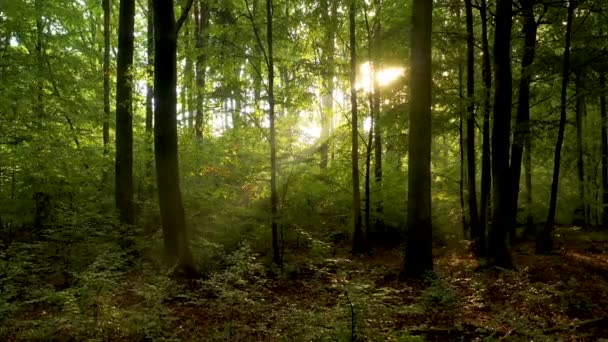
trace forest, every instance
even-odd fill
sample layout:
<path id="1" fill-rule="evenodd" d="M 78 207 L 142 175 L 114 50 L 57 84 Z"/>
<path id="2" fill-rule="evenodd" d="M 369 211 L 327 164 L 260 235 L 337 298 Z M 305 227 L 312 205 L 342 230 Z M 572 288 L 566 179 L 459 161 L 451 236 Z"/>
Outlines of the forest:
<path id="1" fill-rule="evenodd" d="M 604 341 L 608 336 L 608 135 L 607 130 L 608 12 L 601 0 L 0 0 L 0 341 Z"/>

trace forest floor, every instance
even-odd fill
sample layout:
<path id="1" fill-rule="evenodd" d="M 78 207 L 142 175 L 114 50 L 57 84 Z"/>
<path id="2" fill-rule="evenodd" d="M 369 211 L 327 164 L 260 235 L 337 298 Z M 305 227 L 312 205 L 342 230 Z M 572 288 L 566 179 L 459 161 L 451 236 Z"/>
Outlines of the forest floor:
<path id="1" fill-rule="evenodd" d="M 233 255 L 230 266 L 204 280 L 176 281 L 155 271 L 154 263 L 132 267 L 114 278 L 106 274 L 78 275 L 79 279 L 57 285 L 47 278 L 46 291 L 35 299 L 23 300 L 12 309 L 10 299 L 0 303 L 0 337 L 4 340 L 138 340 L 271 341 L 279 340 L 310 341 L 418 341 L 533 340 L 596 341 L 608 337 L 608 234 L 584 233 L 575 228 L 559 228 L 557 235 L 557 247 L 554 255 L 535 256 L 533 244 L 522 243 L 513 252 L 516 271 L 481 268 L 462 242 L 457 246 L 435 249 L 435 274 L 422 281 L 398 282 L 401 259 L 399 249 L 377 251 L 370 256 L 352 257 L 345 246 L 329 258 L 296 257 L 286 265 L 282 273 L 270 269 L 245 247 Z"/>

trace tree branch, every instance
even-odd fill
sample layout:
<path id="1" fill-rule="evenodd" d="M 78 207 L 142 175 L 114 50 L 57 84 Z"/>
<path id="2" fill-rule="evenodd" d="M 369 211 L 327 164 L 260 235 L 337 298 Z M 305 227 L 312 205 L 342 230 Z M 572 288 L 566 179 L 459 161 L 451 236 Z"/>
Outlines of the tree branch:
<path id="1" fill-rule="evenodd" d="M 187 0 L 187 2 L 183 8 L 180 16 L 176 24 L 175 34 L 177 35 L 179 32 L 185 21 L 186 21 L 193 4 L 194 0 Z"/>

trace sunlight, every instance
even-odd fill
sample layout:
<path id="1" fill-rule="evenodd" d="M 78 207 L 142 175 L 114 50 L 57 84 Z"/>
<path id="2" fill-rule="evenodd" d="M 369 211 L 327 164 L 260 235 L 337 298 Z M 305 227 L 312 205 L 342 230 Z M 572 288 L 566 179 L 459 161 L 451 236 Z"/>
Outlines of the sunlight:
<path id="1" fill-rule="evenodd" d="M 398 79 L 404 76 L 405 72 L 405 68 L 399 67 L 392 67 L 386 68 L 380 70 L 375 73 L 375 80 L 379 86 L 386 86 Z M 367 93 L 371 92 L 373 90 L 372 73 L 373 75 L 371 63 L 365 62 L 360 66 L 360 70 L 358 80 L 355 87 L 359 90 L 362 90 Z"/>

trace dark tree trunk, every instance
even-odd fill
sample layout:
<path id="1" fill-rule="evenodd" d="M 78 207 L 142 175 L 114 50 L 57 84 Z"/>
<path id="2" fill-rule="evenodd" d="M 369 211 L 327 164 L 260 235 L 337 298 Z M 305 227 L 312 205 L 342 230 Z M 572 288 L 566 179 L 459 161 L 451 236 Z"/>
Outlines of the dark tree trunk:
<path id="1" fill-rule="evenodd" d="M 271 225 L 273 253 L 273 262 L 282 266 L 282 259 L 280 253 L 278 238 L 278 207 L 277 182 L 276 143 L 275 112 L 274 83 L 274 67 L 273 44 L 273 5 L 272 0 L 266 0 L 267 37 L 268 85 L 269 118 L 270 128 L 270 134 L 269 138 L 270 146 L 271 182 Z"/>
<path id="2" fill-rule="evenodd" d="M 154 115 L 153 101 L 154 95 L 154 29 L 153 0 L 148 0 L 147 3 L 148 7 L 147 20 L 146 43 L 147 47 L 147 65 L 146 71 L 147 79 L 146 100 L 145 105 L 146 109 L 145 120 L 146 146 L 146 151 L 148 151 L 148 156 L 146 161 L 145 172 L 147 179 L 145 191 L 148 195 L 154 192 L 153 172 L 154 154 L 153 140 L 154 141 L 153 125 Z"/>
<path id="3" fill-rule="evenodd" d="M 470 233 L 470 227 L 468 223 L 467 216 L 465 198 L 465 154 L 464 131 L 464 112 L 459 105 L 459 167 L 459 189 L 460 211 L 461 221 L 463 233 L 463 237 L 466 239 Z M 460 61 L 458 66 L 459 88 L 459 97 L 460 103 L 463 103 L 464 96 L 463 85 L 463 66 Z"/>
<path id="4" fill-rule="evenodd" d="M 111 5 L 110 0 L 103 0 L 104 22 L 104 45 L 103 68 L 103 72 L 104 76 L 103 80 L 104 88 L 104 112 L 102 134 L 103 132 L 103 138 L 104 154 L 109 154 L 109 142 L 110 138 L 109 136 L 110 106 L 110 43 L 111 33 L 110 29 L 111 9 Z"/>
<path id="5" fill-rule="evenodd" d="M 43 9 L 43 0 L 35 0 L 34 5 L 36 13 L 36 45 L 35 45 L 37 69 L 36 94 L 36 110 L 39 117 L 42 118 L 45 116 L 44 99 L 44 62 L 43 39 L 44 34 Z"/>
<path id="6" fill-rule="evenodd" d="M 583 219 L 583 229 L 587 229 L 589 225 L 589 212 L 586 197 L 586 186 L 584 164 L 583 133 L 583 114 L 584 98 L 583 76 L 581 71 L 577 74 L 575 73 L 576 102 L 575 109 L 576 133 L 577 164 L 579 187 L 579 196 L 584 216 Z"/>
<path id="7" fill-rule="evenodd" d="M 489 209 L 489 205 L 491 197 L 491 177 L 490 124 L 492 76 L 490 53 L 487 28 L 487 7 L 486 0 L 481 0 L 480 12 L 482 27 L 482 50 L 483 54 L 482 61 L 482 74 L 484 89 L 483 119 L 482 146 L 482 167 L 480 201 L 480 228 L 478 236 L 472 236 L 473 244 L 473 249 L 477 257 L 485 257 L 487 252 L 486 249 L 486 232 L 488 224 Z"/>
<path id="8" fill-rule="evenodd" d="M 479 224 L 479 217 L 477 205 L 476 174 L 475 137 L 475 91 L 474 84 L 475 80 L 474 49 L 473 16 L 472 0 L 465 0 L 467 41 L 467 109 L 466 132 L 466 140 L 467 180 L 467 196 L 469 212 L 469 219 L 471 232 L 471 236 L 479 236 L 480 227 Z"/>
<path id="9" fill-rule="evenodd" d="M 115 198 L 121 222 L 129 224 L 134 224 L 133 189 L 133 140 L 132 121 L 133 71 L 134 31 L 135 0 L 120 0 L 119 29 L 117 68 L 116 113 L 116 162 L 115 169 L 116 177 Z"/>
<path id="10" fill-rule="evenodd" d="M 364 210 L 365 214 L 365 229 L 368 234 L 371 230 L 371 195 L 370 186 L 371 158 L 373 139 L 373 133 L 374 119 L 372 113 L 370 117 L 371 121 L 370 126 L 368 133 L 368 140 L 366 148 L 365 175 L 365 183 L 364 187 L 365 195 L 365 206 Z"/>
<path id="11" fill-rule="evenodd" d="M 495 76 L 495 89 L 494 116 L 492 134 L 492 171 L 494 190 L 493 220 L 489 234 L 489 258 L 491 264 L 505 268 L 512 268 L 513 266 L 507 240 L 507 233 L 510 227 L 512 211 L 510 210 L 511 196 L 509 165 L 510 130 L 511 120 L 512 78 L 510 61 L 512 16 L 512 0 L 498 0 L 496 7 L 496 26 L 494 46 Z"/>
<path id="12" fill-rule="evenodd" d="M 564 139 L 567 111 L 567 91 L 570 75 L 570 54 L 571 38 L 573 15 L 576 4 L 573 0 L 568 4 L 568 12 L 566 30 L 565 46 L 563 64 L 562 81 L 562 85 L 560 103 L 560 117 L 557 141 L 556 142 L 552 183 L 548 214 L 545 224 L 540 233 L 537 237 L 536 246 L 537 253 L 545 254 L 550 253 L 553 247 L 552 231 L 555 219 L 559 180 L 561 156 L 561 151 Z"/>
<path id="13" fill-rule="evenodd" d="M 359 163 L 358 142 L 359 137 L 358 130 L 358 119 L 357 96 L 356 84 L 357 70 L 356 39 L 356 28 L 355 24 L 356 8 L 356 0 L 351 0 L 349 7 L 349 32 L 350 54 L 350 79 L 351 119 L 351 137 L 352 141 L 351 148 L 352 176 L 353 198 L 353 221 L 354 225 L 353 244 L 353 254 L 359 254 L 363 253 L 365 248 L 364 243 L 364 239 L 361 220 L 361 210 L 359 180 L 359 172 L 358 161 Z"/>
<path id="14" fill-rule="evenodd" d="M 188 243 L 184 210 L 182 202 L 179 180 L 178 147 L 177 130 L 177 115 L 176 111 L 177 99 L 176 89 L 177 83 L 176 61 L 177 47 L 177 29 L 174 16 L 173 0 L 153 0 L 154 10 L 155 36 L 155 56 L 154 60 L 155 70 L 154 82 L 155 104 L 154 118 L 155 156 L 160 209 L 164 241 L 168 262 L 177 265 L 179 269 L 187 274 L 195 274 L 193 262 Z"/>
<path id="15" fill-rule="evenodd" d="M 412 18 L 410 70 L 410 116 L 408 197 L 408 224 L 406 236 L 406 244 L 403 276 L 418 277 L 433 269 L 431 213 L 431 179 L 430 168 L 431 146 L 431 107 L 432 103 L 431 56 L 432 6 L 432 0 L 414 0 Z"/>
<path id="16" fill-rule="evenodd" d="M 197 57 L 195 68 L 196 76 L 196 97 L 195 132 L 196 137 L 200 139 L 203 137 L 204 125 L 204 108 L 205 86 L 206 78 L 207 50 L 208 28 L 209 28 L 210 12 L 209 7 L 206 0 L 196 0 L 195 9 L 196 41 Z"/>
<path id="17" fill-rule="evenodd" d="M 385 233 L 383 197 L 382 182 L 383 173 L 382 166 L 382 142 L 381 117 L 381 91 L 377 77 L 374 77 L 374 89 L 372 99 L 372 103 L 373 113 L 375 113 L 375 118 L 373 118 L 374 126 L 374 154 L 375 158 L 374 167 L 374 174 L 376 186 L 377 199 L 376 200 L 376 219 L 374 224 L 376 232 L 383 234 Z M 381 64 L 381 58 L 380 54 L 382 50 L 380 35 L 381 35 L 381 24 L 379 21 L 374 29 L 375 43 L 375 49 L 377 52 L 375 55 L 375 66 L 379 71 Z"/>
<path id="18" fill-rule="evenodd" d="M 602 223 L 604 226 L 608 226 L 608 145 L 607 122 L 606 90 L 606 84 L 605 73 L 602 69 L 599 76 L 601 89 L 600 102 L 600 112 L 602 124 L 601 125 L 601 139 L 602 161 L 602 200 Z"/>
<path id="19" fill-rule="evenodd" d="M 151 143 L 153 137 L 153 117 L 154 113 L 153 106 L 154 88 L 153 84 L 154 72 L 154 29 L 153 0 L 148 0 L 147 27 L 147 33 L 146 37 L 147 47 L 147 70 L 146 70 L 148 78 L 146 96 L 146 105 L 145 128 L 146 134 Z"/>
<path id="20" fill-rule="evenodd" d="M 530 148 L 530 86 L 532 78 L 530 68 L 534 62 L 537 30 L 537 24 L 535 20 L 533 8 L 534 4 L 534 0 L 523 0 L 521 1 L 525 18 L 523 29 L 525 37 L 523 54 L 521 66 L 521 76 L 519 87 L 518 105 L 513 142 L 511 153 L 511 181 L 512 197 L 511 210 L 513 210 L 512 221 L 510 229 L 510 239 L 512 243 L 516 240 L 515 232 L 516 214 L 517 213 L 520 184 L 522 160 L 524 152 L 524 148 Z"/>

